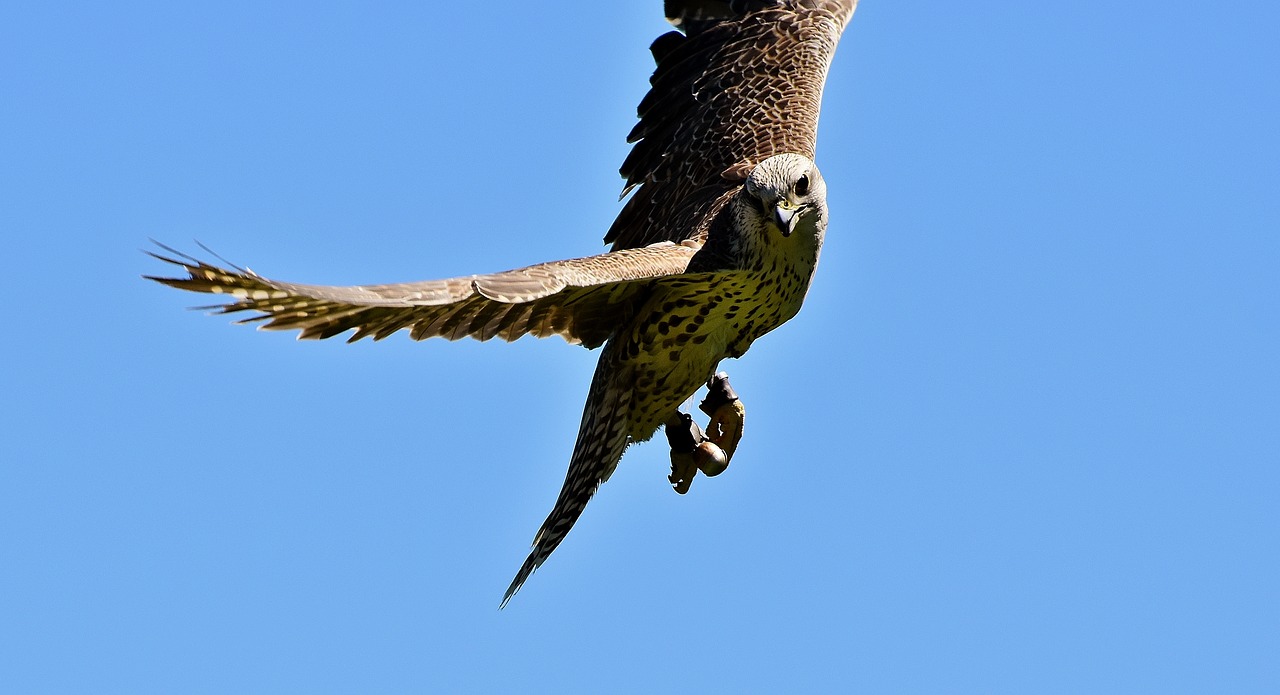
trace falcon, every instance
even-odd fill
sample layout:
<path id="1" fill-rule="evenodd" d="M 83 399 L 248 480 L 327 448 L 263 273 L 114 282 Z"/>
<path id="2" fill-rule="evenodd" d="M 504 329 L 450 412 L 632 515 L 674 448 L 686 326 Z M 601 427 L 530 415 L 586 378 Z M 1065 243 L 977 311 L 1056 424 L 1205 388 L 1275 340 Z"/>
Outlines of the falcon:
<path id="1" fill-rule="evenodd" d="M 146 277 L 183 290 L 226 295 L 229 302 L 210 307 L 220 313 L 251 312 L 241 323 L 254 322 L 269 330 L 299 330 L 301 339 L 323 339 L 349 333 L 348 342 L 370 337 L 376 341 L 405 329 L 412 338 L 479 339 L 560 336 L 570 343 L 601 349 L 563 487 L 501 603 L 506 604 L 560 544 L 631 443 L 647 441 L 663 426 L 671 449 L 671 484 L 683 495 L 698 471 L 710 476 L 723 472 L 739 443 L 745 411 L 718 365 L 725 357 L 740 358 L 758 338 L 796 315 L 810 286 L 828 223 L 826 185 L 813 160 L 822 90 L 839 37 L 855 9 L 856 0 L 666 0 L 665 15 L 675 28 L 650 45 L 657 66 L 627 141 L 635 144 L 621 167 L 626 201 L 604 239 L 609 253 L 544 263 L 504 272 L 411 283 L 339 287 L 276 281 L 239 267 L 221 267 L 165 247 L 153 256 L 183 269 L 182 277 Z M 710 392 L 702 407 L 711 418 L 705 431 L 679 408 L 705 384 Z"/>

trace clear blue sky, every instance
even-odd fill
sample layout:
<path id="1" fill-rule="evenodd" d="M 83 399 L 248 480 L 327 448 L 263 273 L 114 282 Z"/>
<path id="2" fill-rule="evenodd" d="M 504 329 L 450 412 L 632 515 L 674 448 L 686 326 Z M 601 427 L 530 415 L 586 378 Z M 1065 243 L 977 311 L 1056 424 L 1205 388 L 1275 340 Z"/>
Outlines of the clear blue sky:
<path id="1" fill-rule="evenodd" d="M 0 389 L 0 689 L 13 693 L 564 692 L 701 692 L 1280 693 L 1280 238 L 1280 10 L 1266 2 L 962 3 L 865 1 L 842 42 L 827 86 L 818 153 L 835 211 L 818 277 L 802 314 L 727 367 L 749 407 L 746 438 L 728 473 L 679 497 L 669 490 L 663 445 L 633 448 L 565 543 L 504 612 L 496 605 L 559 489 L 596 354 L 557 341 L 304 343 L 184 309 L 207 302 L 139 279 L 163 268 L 139 252 L 150 236 L 189 250 L 197 238 L 231 260 L 279 278 L 326 283 L 398 281 L 489 271 L 594 251 L 618 208 L 618 166 L 651 65 L 646 45 L 665 29 L 659 0 L 626 3 L 492 2 L 439 11 L 440 3 L 222 3 L 199 10 L 161 2 L 7 4 L 0 16 L 0 228 L 4 228 L 6 321 Z"/>

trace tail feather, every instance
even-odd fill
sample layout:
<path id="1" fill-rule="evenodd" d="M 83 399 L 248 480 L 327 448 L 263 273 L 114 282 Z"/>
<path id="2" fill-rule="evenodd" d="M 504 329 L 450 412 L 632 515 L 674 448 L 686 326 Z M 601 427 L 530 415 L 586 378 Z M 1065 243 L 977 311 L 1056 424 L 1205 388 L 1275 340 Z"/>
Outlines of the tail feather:
<path id="1" fill-rule="evenodd" d="M 617 371 L 611 345 L 606 345 L 596 369 L 566 477 L 554 507 L 535 537 L 532 549 L 505 593 L 499 608 L 505 606 L 535 570 L 551 555 L 571 529 L 600 485 L 614 469 L 628 444 L 628 414 L 632 393 Z"/>

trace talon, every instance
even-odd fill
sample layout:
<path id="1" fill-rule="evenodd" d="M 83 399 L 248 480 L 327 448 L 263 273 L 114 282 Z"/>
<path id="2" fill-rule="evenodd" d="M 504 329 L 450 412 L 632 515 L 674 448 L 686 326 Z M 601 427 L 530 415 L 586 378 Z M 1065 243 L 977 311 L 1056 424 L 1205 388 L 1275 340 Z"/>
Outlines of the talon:
<path id="1" fill-rule="evenodd" d="M 683 454 L 671 452 L 672 471 L 668 478 L 674 489 L 678 494 L 686 494 L 690 488 L 693 479 L 698 469 L 693 454 Z"/>
<path id="2" fill-rule="evenodd" d="M 711 417 L 706 434 L 709 440 L 723 450 L 726 467 L 731 459 L 742 437 L 745 417 L 745 408 L 730 384 L 726 373 L 720 372 L 708 379 L 708 395 L 698 407 Z"/>
<path id="3" fill-rule="evenodd" d="M 671 450 L 671 473 L 668 478 L 677 494 L 685 494 L 690 488 L 692 481 L 700 467 L 698 460 L 699 446 L 706 441 L 705 435 L 693 420 L 691 415 L 677 412 L 665 423 L 665 430 Z"/>
<path id="4" fill-rule="evenodd" d="M 686 495 L 698 471 L 711 478 L 725 471 L 742 437 L 745 408 L 729 383 L 727 374 L 719 372 L 707 381 L 708 395 L 698 407 L 711 417 L 706 432 L 702 431 L 689 414 L 676 412 L 665 423 L 665 431 L 670 446 L 671 472 L 668 479 L 677 493 Z"/>
<path id="5" fill-rule="evenodd" d="M 719 407 L 712 417 L 707 429 L 708 439 L 716 444 L 725 452 L 726 464 L 731 459 L 742 437 L 745 414 L 745 408 L 739 400 Z"/>

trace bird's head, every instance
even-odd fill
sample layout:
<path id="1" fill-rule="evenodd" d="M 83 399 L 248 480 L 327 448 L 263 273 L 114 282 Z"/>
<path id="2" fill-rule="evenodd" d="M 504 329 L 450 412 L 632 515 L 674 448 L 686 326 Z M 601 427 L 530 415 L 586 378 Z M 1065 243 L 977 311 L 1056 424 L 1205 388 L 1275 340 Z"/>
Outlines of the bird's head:
<path id="1" fill-rule="evenodd" d="M 760 162 L 749 174 L 744 185 L 747 200 L 763 218 L 775 225 L 783 237 L 790 237 L 802 221 L 808 219 L 811 224 L 815 224 L 818 217 L 825 214 L 826 186 L 818 169 L 809 158 L 798 154 L 788 153 L 769 157 Z"/>

